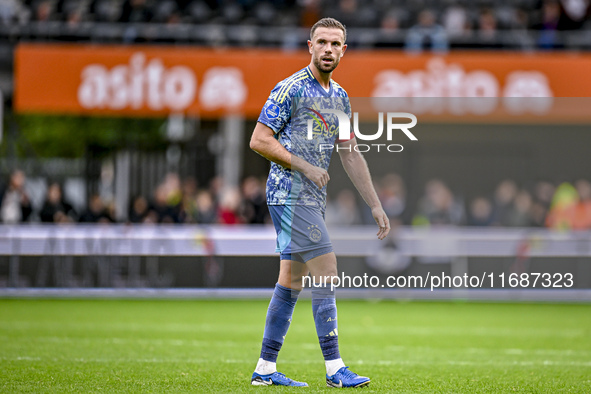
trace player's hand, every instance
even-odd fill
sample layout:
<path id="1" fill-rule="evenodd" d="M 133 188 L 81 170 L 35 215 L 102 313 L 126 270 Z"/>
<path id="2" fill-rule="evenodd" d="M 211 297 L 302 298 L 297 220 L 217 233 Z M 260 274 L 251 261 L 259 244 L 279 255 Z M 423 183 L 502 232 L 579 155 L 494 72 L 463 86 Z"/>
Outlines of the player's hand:
<path id="1" fill-rule="evenodd" d="M 326 186 L 330 178 L 328 173 L 325 169 L 318 167 L 310 165 L 309 169 L 303 174 L 314 183 L 321 189 Z"/>
<path id="2" fill-rule="evenodd" d="M 389 220 L 386 214 L 381 206 L 380 207 L 376 207 L 372 209 L 372 215 L 379 227 L 379 230 L 377 234 L 378 239 L 383 240 L 388 234 L 391 228 Z"/>

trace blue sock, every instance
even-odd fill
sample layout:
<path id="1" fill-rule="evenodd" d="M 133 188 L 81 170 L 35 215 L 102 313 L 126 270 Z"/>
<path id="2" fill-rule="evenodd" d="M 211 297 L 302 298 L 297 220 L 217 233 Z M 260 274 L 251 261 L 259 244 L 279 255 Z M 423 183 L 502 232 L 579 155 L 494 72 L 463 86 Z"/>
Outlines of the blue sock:
<path id="1" fill-rule="evenodd" d="M 334 290 L 331 290 L 330 287 L 312 288 L 312 306 L 316 329 L 321 349 L 325 360 L 332 360 L 340 358 L 338 343 L 337 316 L 337 311 Z"/>
<path id="2" fill-rule="evenodd" d="M 278 353 L 281 348 L 290 325 L 293 312 L 298 296 L 300 292 L 276 284 L 273 295 L 268 308 L 265 327 L 264 335 L 260 357 L 265 361 L 276 362 Z"/>

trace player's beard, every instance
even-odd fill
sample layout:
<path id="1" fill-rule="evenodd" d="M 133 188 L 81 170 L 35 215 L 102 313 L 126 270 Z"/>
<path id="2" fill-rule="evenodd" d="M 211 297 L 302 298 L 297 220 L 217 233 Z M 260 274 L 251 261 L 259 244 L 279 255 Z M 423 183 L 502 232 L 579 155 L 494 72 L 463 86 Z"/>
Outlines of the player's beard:
<path id="1" fill-rule="evenodd" d="M 340 60 L 337 56 L 334 60 L 330 65 L 324 65 L 322 62 L 322 57 L 318 57 L 314 59 L 314 64 L 318 70 L 324 73 L 330 73 L 335 70 L 339 63 Z"/>

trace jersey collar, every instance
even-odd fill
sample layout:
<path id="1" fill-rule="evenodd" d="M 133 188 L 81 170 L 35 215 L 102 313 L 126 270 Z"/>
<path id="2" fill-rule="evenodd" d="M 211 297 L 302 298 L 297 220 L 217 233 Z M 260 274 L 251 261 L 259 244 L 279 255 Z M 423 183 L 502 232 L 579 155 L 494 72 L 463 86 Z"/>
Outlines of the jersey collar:
<path id="1" fill-rule="evenodd" d="M 315 77 L 311 70 L 309 66 L 306 67 L 306 68 L 314 80 L 314 81 L 318 86 L 318 88 L 321 94 L 326 97 L 332 97 L 333 93 L 334 87 L 332 79 L 330 81 L 330 88 L 328 92 L 325 89 L 319 82 Z"/>

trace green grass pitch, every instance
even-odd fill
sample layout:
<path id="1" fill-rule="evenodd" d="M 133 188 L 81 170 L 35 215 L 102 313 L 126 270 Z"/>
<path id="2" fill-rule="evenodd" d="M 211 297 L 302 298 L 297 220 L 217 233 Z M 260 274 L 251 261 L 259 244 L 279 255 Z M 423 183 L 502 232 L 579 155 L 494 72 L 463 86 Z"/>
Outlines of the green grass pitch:
<path id="1" fill-rule="evenodd" d="M 308 382 L 311 388 L 253 387 L 248 383 L 259 353 L 268 301 L 120 300 L 0 300 L 0 393 L 89 392 L 210 392 L 215 393 L 260 392 L 335 391 L 325 386 L 324 365 L 316 337 L 309 300 L 301 300 L 296 307 L 292 325 L 278 360 L 279 370 L 294 378 Z M 338 301 L 341 355 L 352 370 L 372 378 L 371 384 L 362 392 L 445 393 L 591 393 L 591 305 L 436 302 L 348 301 Z"/>

